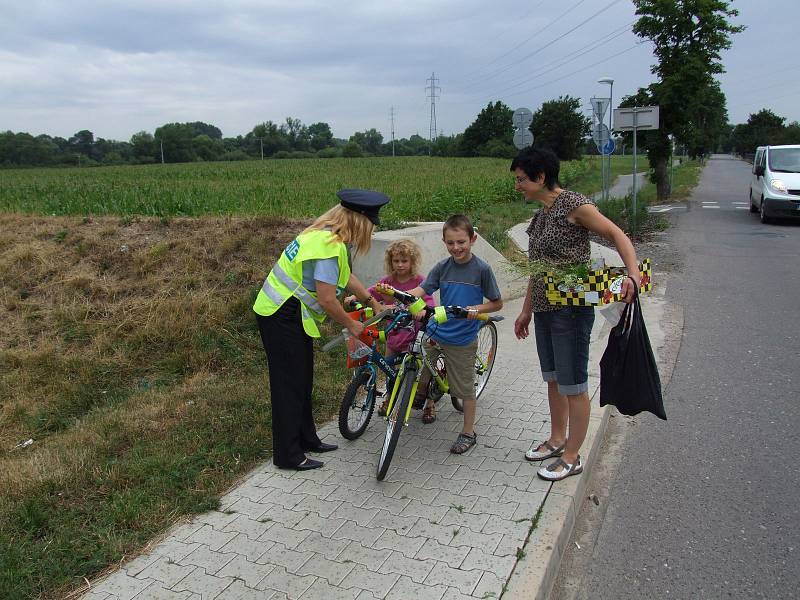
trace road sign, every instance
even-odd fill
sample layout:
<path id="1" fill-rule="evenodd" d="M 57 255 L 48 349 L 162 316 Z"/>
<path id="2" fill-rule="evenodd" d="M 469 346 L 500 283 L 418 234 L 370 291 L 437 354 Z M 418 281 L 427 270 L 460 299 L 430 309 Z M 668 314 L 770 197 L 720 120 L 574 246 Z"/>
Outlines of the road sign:
<path id="1" fill-rule="evenodd" d="M 614 130 L 631 131 L 635 128 L 639 130 L 659 129 L 659 106 L 648 106 L 644 107 L 634 107 L 613 109 Z"/>
<path id="2" fill-rule="evenodd" d="M 608 128 L 605 124 L 600 123 L 596 123 L 593 127 L 592 132 L 592 137 L 599 151 L 608 142 L 610 138 L 610 132 Z"/>
<path id="3" fill-rule="evenodd" d="M 526 128 L 522 128 L 515 131 L 513 138 L 513 142 L 516 148 L 521 150 L 527 147 L 532 145 L 534 138 L 533 134 L 530 130 Z"/>
<path id="4" fill-rule="evenodd" d="M 600 148 L 600 152 L 604 155 L 608 155 L 613 154 L 616 146 L 613 138 L 611 138 Z"/>
<path id="5" fill-rule="evenodd" d="M 598 121 L 603 122 L 605 113 L 609 106 L 611 101 L 610 98 L 600 98 L 594 97 L 590 99 L 590 102 L 594 113 L 597 117 Z"/>
<path id="6" fill-rule="evenodd" d="M 527 129 L 532 122 L 533 118 L 533 113 L 527 108 L 521 107 L 516 109 L 512 115 L 512 124 L 517 129 Z"/>

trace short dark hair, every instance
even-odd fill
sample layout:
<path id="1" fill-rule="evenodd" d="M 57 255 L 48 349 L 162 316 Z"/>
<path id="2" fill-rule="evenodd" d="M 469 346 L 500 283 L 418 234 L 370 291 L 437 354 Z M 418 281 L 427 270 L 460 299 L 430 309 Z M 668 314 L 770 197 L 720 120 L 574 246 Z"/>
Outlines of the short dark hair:
<path id="1" fill-rule="evenodd" d="M 470 220 L 466 215 L 460 214 L 451 215 L 445 222 L 442 231 L 444 236 L 447 229 L 460 229 L 465 231 L 471 239 L 475 235 L 474 228 Z"/>
<path id="2" fill-rule="evenodd" d="M 550 150 L 545 148 L 526 148 L 518 153 L 516 157 L 512 160 L 510 170 L 513 171 L 518 168 L 522 170 L 530 179 L 535 179 L 544 174 L 544 185 L 551 190 L 555 188 L 559 183 L 558 179 L 560 168 L 560 162 L 556 154 Z"/>

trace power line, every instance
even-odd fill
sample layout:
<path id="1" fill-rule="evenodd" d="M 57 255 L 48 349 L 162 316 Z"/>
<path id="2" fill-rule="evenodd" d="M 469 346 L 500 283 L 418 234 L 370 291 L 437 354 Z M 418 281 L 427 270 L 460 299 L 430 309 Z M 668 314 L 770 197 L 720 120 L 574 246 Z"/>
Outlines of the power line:
<path id="1" fill-rule="evenodd" d="M 538 89 L 567 78 L 593 67 L 608 61 L 609 60 L 640 46 L 643 42 L 639 42 L 630 47 L 582 68 L 563 76 L 533 87 L 507 95 L 512 96 L 527 93 L 533 90 Z"/>
<path id="2" fill-rule="evenodd" d="M 503 73 L 522 62 L 532 57 L 561 40 L 581 27 L 599 15 L 623 0 L 613 0 L 612 2 L 594 13 L 567 31 L 541 46 L 532 52 L 513 62 L 491 75 L 484 77 L 482 83 Z"/>
<path id="3" fill-rule="evenodd" d="M 630 27 L 635 21 L 631 22 L 584 46 L 564 56 L 561 61 L 556 63 L 549 67 L 535 71 L 530 76 L 493 93 L 500 94 L 525 84 L 540 77 L 545 74 L 560 68 L 572 62 L 578 58 L 600 47 L 626 33 L 630 31 Z"/>
<path id="4" fill-rule="evenodd" d="M 485 67 L 506 56 L 528 42 L 539 34 L 559 21 L 568 14 L 580 6 L 586 0 L 579 0 L 579 2 L 566 10 L 562 14 L 548 22 L 548 23 L 520 43 L 515 46 L 510 50 L 491 61 L 486 65 L 483 66 Z M 481 74 L 475 71 L 476 75 L 470 79 L 482 79 L 486 74 Z"/>

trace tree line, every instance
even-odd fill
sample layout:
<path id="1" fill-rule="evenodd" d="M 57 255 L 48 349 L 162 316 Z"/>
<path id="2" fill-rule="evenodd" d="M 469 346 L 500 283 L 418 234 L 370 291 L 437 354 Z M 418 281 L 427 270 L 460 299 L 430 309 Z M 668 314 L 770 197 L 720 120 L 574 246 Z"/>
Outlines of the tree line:
<path id="1" fill-rule="evenodd" d="M 82 130 L 67 138 L 8 131 L 0 133 L 0 165 L 8 167 L 29 166 L 83 166 L 241 160 L 265 158 L 316 158 L 423 155 L 472 157 L 481 156 L 508 158 L 517 153 L 512 141 L 512 109 L 501 102 L 490 102 L 463 133 L 439 136 L 432 142 L 418 135 L 387 142 L 375 128 L 352 134 L 348 140 L 335 138 L 328 123 L 322 122 L 305 125 L 298 119 L 289 117 L 281 124 L 269 121 L 256 125 L 245 135 L 225 138 L 218 127 L 204 122 L 170 123 L 158 127 L 154 132 L 140 131 L 131 136 L 129 142 L 96 138 L 91 130 Z M 538 142 L 555 150 L 562 159 L 569 160 L 580 156 L 591 123 L 580 113 L 580 99 L 567 96 L 544 103 L 536 113 L 531 128 Z"/>

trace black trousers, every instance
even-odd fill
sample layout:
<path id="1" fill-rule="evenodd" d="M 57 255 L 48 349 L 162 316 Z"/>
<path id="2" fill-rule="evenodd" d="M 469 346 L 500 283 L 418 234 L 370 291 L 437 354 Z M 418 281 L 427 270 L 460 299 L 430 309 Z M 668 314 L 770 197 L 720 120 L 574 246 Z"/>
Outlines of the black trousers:
<path id="1" fill-rule="evenodd" d="M 305 458 L 305 451 L 317 446 L 321 443 L 316 431 L 312 413 L 313 361 L 313 342 L 303 329 L 299 301 L 292 297 L 286 301 L 277 312 L 268 317 L 256 315 L 268 362 L 272 409 L 273 461 L 276 466 L 289 468 L 299 465 Z"/>

